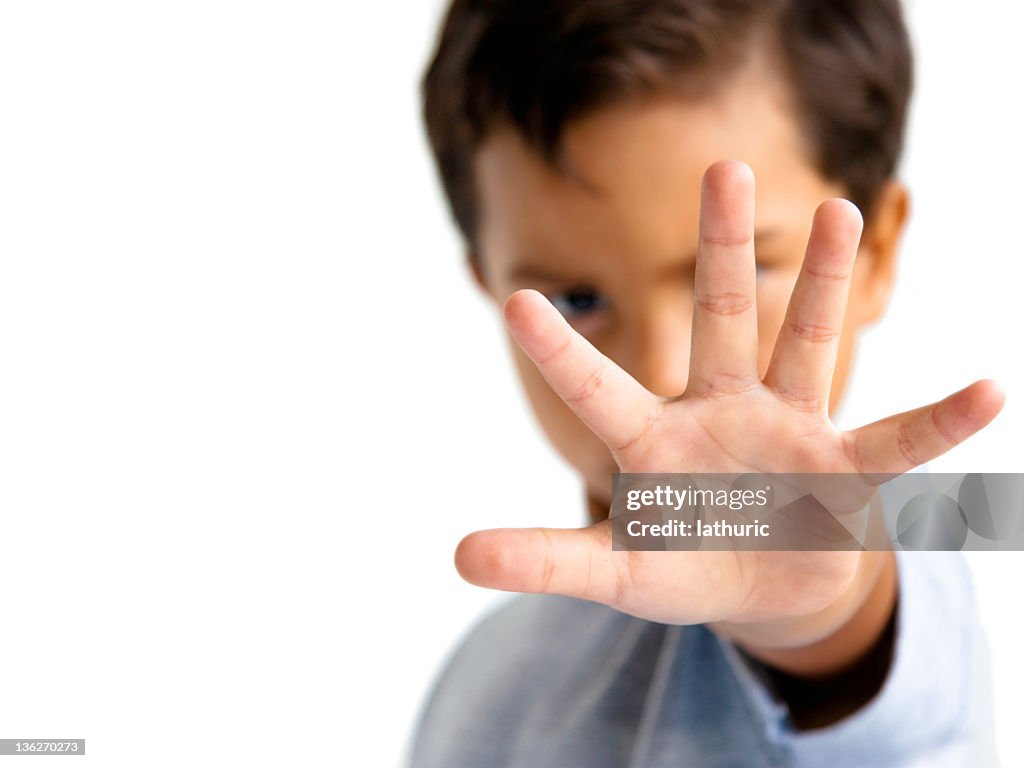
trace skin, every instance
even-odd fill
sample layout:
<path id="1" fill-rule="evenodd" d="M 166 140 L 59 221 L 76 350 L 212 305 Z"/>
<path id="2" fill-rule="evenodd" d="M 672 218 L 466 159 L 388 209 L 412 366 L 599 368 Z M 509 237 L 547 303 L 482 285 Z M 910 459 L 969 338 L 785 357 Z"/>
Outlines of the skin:
<path id="1" fill-rule="evenodd" d="M 761 661 L 792 674 L 820 678 L 851 667 L 873 647 L 893 612 L 897 581 L 892 552 L 612 552 L 608 517 L 613 472 L 791 472 L 902 473 L 939 455 L 985 426 L 1001 409 L 1003 396 L 991 382 L 979 381 L 942 401 L 844 433 L 829 421 L 848 377 L 858 333 L 881 315 L 892 286 L 897 246 L 908 212 L 908 191 L 894 179 L 885 185 L 868 226 L 841 186 L 822 177 L 807 154 L 786 90 L 766 69 L 752 66 L 739 72 L 711 98 L 694 104 L 666 94 L 613 104 L 570 125 L 563 138 L 567 173 L 548 167 L 511 128 L 497 128 L 479 149 L 475 165 L 481 225 L 471 262 L 479 284 L 503 311 L 522 384 L 546 436 L 583 479 L 592 525 L 581 529 L 501 529 L 474 532 L 456 550 L 456 568 L 471 583 L 504 590 L 562 594 L 593 600 L 644 619 L 677 624 L 706 623 Z M 584 287 L 592 307 L 574 311 L 568 292 Z"/>

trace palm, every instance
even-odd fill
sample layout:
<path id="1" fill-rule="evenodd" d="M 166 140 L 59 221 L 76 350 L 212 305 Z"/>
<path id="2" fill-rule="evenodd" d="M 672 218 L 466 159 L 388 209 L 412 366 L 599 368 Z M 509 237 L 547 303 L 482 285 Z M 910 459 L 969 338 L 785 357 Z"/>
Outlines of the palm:
<path id="1" fill-rule="evenodd" d="M 555 391 L 606 444 L 623 472 L 733 473 L 740 472 L 894 474 L 904 472 L 948 450 L 984 426 L 1001 408 L 1001 396 L 983 381 L 943 400 L 848 432 L 839 431 L 828 419 L 827 404 L 861 222 L 855 207 L 843 200 L 826 201 L 817 211 L 802 268 L 766 376 L 758 376 L 752 173 L 740 163 L 717 163 L 706 174 L 702 190 L 701 235 L 697 261 L 690 371 L 686 392 L 678 398 L 657 398 L 575 332 L 541 294 L 519 290 L 505 304 L 509 330 Z M 504 529 L 474 533 L 461 542 L 456 560 L 465 578 L 485 586 L 518 591 L 560 593 L 597 601 L 643 618 L 670 623 L 766 620 L 803 615 L 828 605 L 841 594 L 857 569 L 858 555 L 852 552 L 612 552 L 609 521 L 578 530 Z"/>
<path id="2" fill-rule="evenodd" d="M 622 472 L 659 472 L 672 471 L 707 472 L 857 472 L 856 468 L 844 451 L 841 432 L 817 415 L 803 412 L 780 400 L 767 387 L 759 386 L 752 389 L 711 399 L 685 397 L 681 400 L 669 403 L 641 440 L 615 453 Z"/>

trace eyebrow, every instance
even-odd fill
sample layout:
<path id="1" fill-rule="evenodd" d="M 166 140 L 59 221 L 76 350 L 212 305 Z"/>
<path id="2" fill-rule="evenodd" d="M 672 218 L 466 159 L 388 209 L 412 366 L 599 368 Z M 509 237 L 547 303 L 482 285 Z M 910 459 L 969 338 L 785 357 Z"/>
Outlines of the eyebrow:
<path id="1" fill-rule="evenodd" d="M 509 273 L 509 280 L 526 282 L 531 281 L 550 282 L 555 283 L 578 278 L 571 278 L 538 264 L 523 263 L 516 266 Z M 666 276 L 688 269 L 696 260 L 696 250 L 687 253 L 684 259 L 671 264 L 663 271 Z M 754 236 L 755 243 L 769 241 L 778 237 L 783 232 L 777 227 L 760 230 L 755 229 Z"/>

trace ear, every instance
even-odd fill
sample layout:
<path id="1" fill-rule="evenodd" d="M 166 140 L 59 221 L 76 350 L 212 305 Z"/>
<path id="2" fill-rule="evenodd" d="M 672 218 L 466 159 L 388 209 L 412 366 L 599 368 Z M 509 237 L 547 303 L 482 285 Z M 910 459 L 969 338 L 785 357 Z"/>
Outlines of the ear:
<path id="1" fill-rule="evenodd" d="M 486 296 L 491 297 L 492 294 L 487 284 L 483 270 L 481 261 L 480 254 L 471 249 L 467 249 L 466 254 L 466 262 L 470 269 L 473 280 L 476 285 Z"/>
<path id="2" fill-rule="evenodd" d="M 876 321 L 887 306 L 894 282 L 899 243 L 908 218 L 910 205 L 909 192 L 904 184 L 891 178 L 885 184 L 878 195 L 871 218 L 865 225 L 857 257 L 858 307 L 859 322 L 866 324 Z"/>

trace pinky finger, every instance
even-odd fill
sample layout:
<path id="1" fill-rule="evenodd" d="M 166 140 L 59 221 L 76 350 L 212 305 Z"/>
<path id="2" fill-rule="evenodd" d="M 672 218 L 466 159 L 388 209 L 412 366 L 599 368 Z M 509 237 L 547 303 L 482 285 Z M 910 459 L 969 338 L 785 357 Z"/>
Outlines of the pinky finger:
<path id="1" fill-rule="evenodd" d="M 992 380 L 980 380 L 938 402 L 886 418 L 845 433 L 847 453 L 860 472 L 867 474 L 896 474 L 903 473 L 934 459 L 972 436 L 992 421 L 1002 408 L 1005 398 L 1001 389 Z"/>

